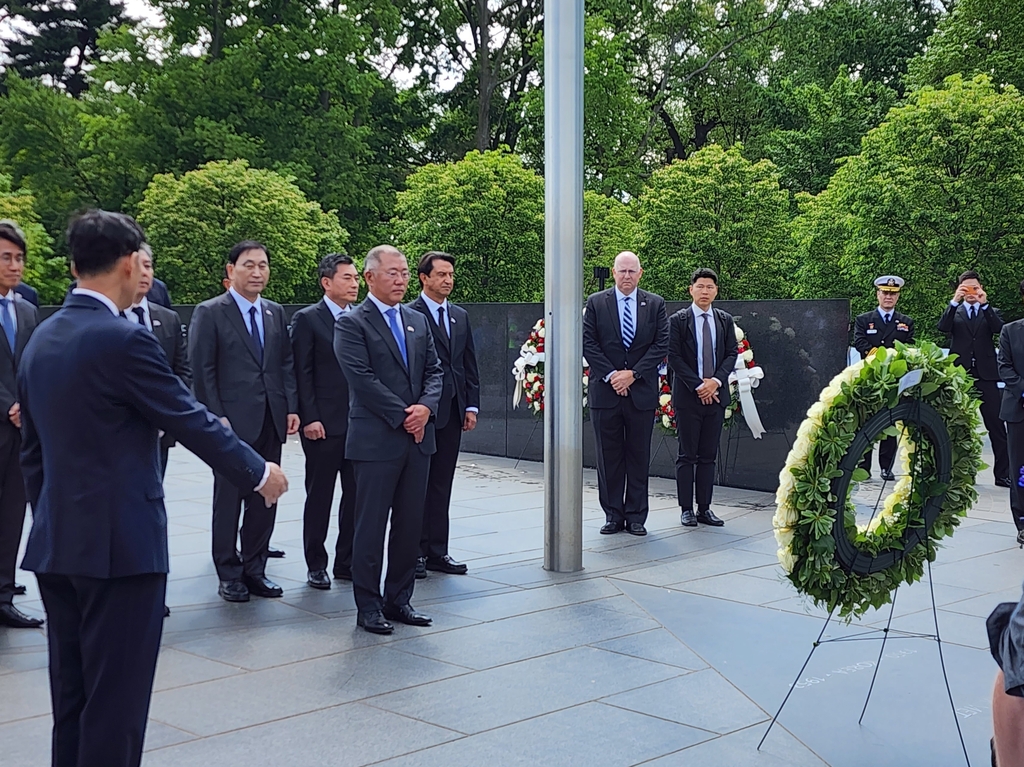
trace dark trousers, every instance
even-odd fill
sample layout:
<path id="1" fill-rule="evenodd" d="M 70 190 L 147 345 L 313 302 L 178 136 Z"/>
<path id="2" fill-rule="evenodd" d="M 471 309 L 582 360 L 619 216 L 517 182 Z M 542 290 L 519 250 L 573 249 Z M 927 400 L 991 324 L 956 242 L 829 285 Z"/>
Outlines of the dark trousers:
<path id="1" fill-rule="evenodd" d="M 0 426 L 0 605 L 11 603 L 14 595 L 16 565 L 23 529 L 26 506 L 26 496 L 19 456 L 21 443 L 20 432 L 8 422 Z"/>
<path id="2" fill-rule="evenodd" d="M 1010 471 L 1007 442 L 1007 430 L 1006 426 L 999 416 L 1001 400 L 1001 393 L 996 381 L 986 381 L 975 378 L 975 386 L 980 396 L 981 401 L 980 410 L 992 446 L 994 459 L 993 472 L 995 479 L 1001 479 L 1011 476 Z"/>
<path id="3" fill-rule="evenodd" d="M 46 613 L 49 654 L 49 671 L 53 710 L 52 767 L 137 767 L 141 762 L 145 730 L 163 623 L 166 574 L 148 574 L 112 579 L 40 574 L 36 576 Z"/>
<path id="4" fill-rule="evenodd" d="M 886 437 L 879 442 L 879 462 L 881 470 L 887 470 L 891 471 L 894 463 L 898 445 L 897 437 Z M 872 454 L 869 450 L 860 463 L 860 468 L 870 472 L 872 464 Z"/>
<path id="5" fill-rule="evenodd" d="M 1024 478 L 1024 422 L 1006 422 L 1009 465 L 1009 475 L 1011 480 L 1010 497 L 1010 506 L 1014 522 L 1018 530 L 1024 529 L 1024 488 L 1020 485 Z"/>
<path id="6" fill-rule="evenodd" d="M 239 489 L 224 476 L 214 471 L 213 512 L 213 559 L 221 581 L 240 580 L 243 574 L 253 578 L 264 577 L 268 549 L 276 515 L 276 504 L 268 508 L 262 496 L 250 489 Z M 268 462 L 280 463 L 282 446 L 268 408 L 260 435 L 251 447 Z M 240 533 L 241 545 L 241 561 L 235 544 L 239 538 L 239 520 L 243 503 L 245 508 L 244 517 Z"/>
<path id="7" fill-rule="evenodd" d="M 430 456 L 425 455 L 410 441 L 405 453 L 387 461 L 367 461 L 353 460 L 356 482 L 356 513 L 352 575 L 355 600 L 359 612 L 380 610 L 386 605 L 401 606 L 409 603 L 413 592 L 416 562 L 419 552 L 424 498 L 428 480 Z M 388 564 L 382 599 L 380 588 L 386 530 L 390 511 L 391 527 L 387 544 Z"/>
<path id="8" fill-rule="evenodd" d="M 649 512 L 648 483 L 652 432 L 654 423 L 654 410 L 643 410 L 636 407 L 631 396 L 617 397 L 615 405 L 610 408 L 591 409 L 590 413 L 595 435 L 600 504 L 605 513 L 607 522 L 645 523 Z"/>
<path id="9" fill-rule="evenodd" d="M 456 469 L 461 443 L 464 414 L 459 412 L 457 398 L 453 398 L 449 421 L 441 428 L 435 429 L 436 451 L 431 458 L 424 508 L 420 547 L 420 556 L 433 560 L 440 560 L 448 554 L 449 527 L 449 510 L 453 480 Z"/>
<path id="10" fill-rule="evenodd" d="M 335 548 L 334 575 L 351 573 L 356 496 L 354 466 L 345 457 L 345 435 L 315 440 L 300 437 L 305 457 L 305 482 L 306 498 L 303 515 L 303 540 L 305 559 L 309 571 L 327 570 L 328 556 L 325 546 L 337 478 L 340 472 L 342 493 L 338 509 L 339 532 Z"/>
<path id="11" fill-rule="evenodd" d="M 676 463 L 676 474 L 678 501 L 682 509 L 692 509 L 695 496 L 697 511 L 709 510 L 712 501 L 716 462 L 721 434 L 725 419 L 725 407 L 719 404 L 702 405 L 694 392 L 686 392 L 675 399 L 679 451 Z"/>

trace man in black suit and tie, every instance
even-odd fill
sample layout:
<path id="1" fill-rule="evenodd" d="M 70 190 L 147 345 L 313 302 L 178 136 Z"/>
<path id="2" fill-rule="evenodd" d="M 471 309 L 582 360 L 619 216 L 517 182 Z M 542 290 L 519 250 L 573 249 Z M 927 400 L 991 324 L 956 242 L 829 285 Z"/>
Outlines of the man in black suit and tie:
<path id="1" fill-rule="evenodd" d="M 430 625 L 432 619 L 415 611 L 411 604 L 431 455 L 436 451 L 433 419 L 438 411 L 443 385 L 443 374 L 427 319 L 420 313 L 401 304 L 411 278 L 405 256 L 392 246 L 378 246 L 370 250 L 364 262 L 364 275 L 369 291 L 367 299 L 353 311 L 343 314 L 335 325 L 334 349 L 349 387 L 349 422 L 345 453 L 354 461 L 356 484 L 356 515 L 352 573 L 358 625 L 370 633 L 391 634 L 394 628 L 390 620 L 418 626 Z M 382 598 L 380 588 L 385 532 L 389 517 L 391 525 L 388 543 L 388 565 Z"/>
<path id="2" fill-rule="evenodd" d="M 165 283 L 154 277 L 151 283 L 151 287 L 146 297 L 150 303 L 156 304 L 168 309 L 172 309 L 171 298 Z M 73 280 L 68 289 L 64 300 L 66 301 L 78 284 L 77 280 Z M 145 248 L 149 248 L 149 244 L 145 244 Z M 151 249 L 148 250 L 151 256 Z"/>
<path id="3" fill-rule="evenodd" d="M 23 232 L 14 221 L 0 221 L 0 344 L 0 411 L 4 414 L 0 423 L 0 626 L 15 628 L 37 628 L 44 622 L 23 613 L 13 605 L 13 596 L 20 591 L 15 582 L 15 574 L 25 515 L 26 499 L 20 460 L 21 438 L 21 410 L 17 393 L 16 376 L 23 352 L 38 323 L 37 309 L 15 292 L 23 274 L 26 242 Z"/>
<path id="4" fill-rule="evenodd" d="M 694 527 L 699 523 L 717 527 L 725 524 L 711 509 L 716 461 L 726 408 L 730 401 L 728 378 L 735 367 L 738 349 L 732 315 L 711 306 L 718 293 L 718 276 L 712 269 L 701 268 L 692 273 L 690 289 L 693 303 L 670 317 L 668 363 L 674 377 L 672 396 L 676 415 L 679 449 L 676 465 L 677 492 L 681 511 L 681 525 Z M 694 515 L 694 496 L 697 511 Z"/>
<path id="5" fill-rule="evenodd" d="M 297 383 L 302 446 L 305 456 L 305 478 L 306 498 L 303 517 L 303 543 L 308 572 L 307 581 L 312 588 L 330 589 L 331 581 L 327 574 L 328 555 L 325 547 L 336 481 L 340 473 L 342 493 L 338 509 L 339 532 L 335 548 L 334 578 L 351 580 L 352 553 L 356 494 L 353 463 L 346 458 L 345 442 L 348 428 L 349 391 L 334 351 L 334 327 L 338 318 L 349 311 L 358 297 L 359 276 L 352 259 L 348 255 L 332 254 L 321 259 L 318 276 L 325 295 L 320 302 L 297 311 L 292 318 L 291 335 Z"/>
<path id="6" fill-rule="evenodd" d="M 279 463 L 284 441 L 299 430 L 298 402 L 292 351 L 283 306 L 261 297 L 271 273 L 266 247 L 256 241 L 244 241 L 233 246 L 226 264 L 232 287 L 226 293 L 195 306 L 189 333 L 189 355 L 192 361 L 195 396 L 269 462 Z M 213 556 L 220 581 L 219 595 L 228 602 L 247 602 L 251 594 L 267 598 L 280 597 L 284 591 L 266 577 L 265 570 L 277 506 L 267 506 L 259 495 L 230 481 L 229 477 L 215 472 L 213 506 Z M 242 503 L 246 510 L 241 531 L 241 559 L 236 549 Z"/>
<path id="7" fill-rule="evenodd" d="M 854 347 L 865 358 L 878 347 L 893 348 L 897 341 L 907 344 L 914 343 L 914 323 L 911 318 L 894 309 L 905 281 L 898 276 L 888 275 L 875 279 L 878 308 L 855 317 L 854 326 Z M 897 449 L 897 438 L 887 437 L 879 442 L 879 460 L 882 480 L 894 481 L 892 469 Z M 872 457 L 869 450 L 859 466 L 870 473 Z"/>
<path id="8" fill-rule="evenodd" d="M 28 498 L 33 507 L 33 522 L 22 567 L 35 572 L 47 617 L 51 694 L 53 705 L 52 766 L 57 767 L 135 767 L 140 764 L 149 703 L 161 635 L 168 560 L 167 523 L 159 466 L 157 430 L 173 431 L 186 447 L 241 487 L 254 488 L 271 503 L 288 488 L 279 466 L 264 461 L 203 407 L 173 373 L 155 336 L 121 317 L 133 301 L 140 277 L 139 253 L 144 233 L 129 216 L 92 210 L 70 224 L 67 240 L 80 285 L 58 313 L 38 328 L 26 348 L 17 374 L 23 427 L 22 463 Z"/>
<path id="9" fill-rule="evenodd" d="M 148 243 L 144 243 L 140 252 L 141 278 L 135 299 L 125 314 L 129 320 L 145 327 L 156 335 L 165 353 L 173 371 L 182 381 L 186 387 L 192 387 L 192 371 L 188 356 L 186 337 L 180 317 L 177 312 L 149 300 L 153 284 L 153 264 L 152 251 Z M 176 443 L 172 435 L 163 433 L 160 442 L 160 453 L 162 478 L 166 475 L 169 451 Z"/>
<path id="10" fill-rule="evenodd" d="M 417 563 L 416 578 L 426 577 L 428 570 L 452 574 L 466 574 L 467 566 L 452 559 L 448 554 L 449 532 L 449 510 L 452 486 L 460 449 L 462 433 L 475 429 L 480 406 L 479 379 L 475 349 L 468 313 L 464 309 L 449 302 L 448 298 L 454 287 L 454 256 L 432 250 L 424 255 L 418 265 L 418 276 L 422 289 L 420 296 L 409 305 L 427 316 L 443 372 L 443 388 L 434 424 L 436 451 L 432 457 L 424 508 L 419 559 Z"/>
<path id="11" fill-rule="evenodd" d="M 1005 387 L 1002 392 L 999 416 L 1006 423 L 1010 484 L 1010 507 L 1017 532 L 1017 542 L 1024 547 L 1024 320 L 1018 320 L 1004 325 L 1000 333 L 998 357 L 998 370 Z M 1024 281 L 1020 285 L 1020 294 L 1024 300 Z"/>
<path id="12" fill-rule="evenodd" d="M 613 269 L 614 288 L 591 295 L 588 299 L 584 316 L 583 333 L 584 355 L 590 367 L 589 404 L 598 455 L 599 499 L 606 516 L 601 534 L 613 534 L 625 530 L 636 536 L 646 535 L 645 524 L 649 509 L 648 486 L 651 438 L 659 394 L 658 368 L 668 352 L 669 328 L 664 299 L 637 288 L 643 272 L 638 257 L 626 250 L 615 258 Z"/>
<path id="13" fill-rule="evenodd" d="M 957 356 L 956 363 L 968 371 L 981 398 L 981 413 L 993 448 L 995 484 L 1001 487 L 1011 488 L 1005 425 L 999 416 L 1001 398 L 998 386 L 999 374 L 993 336 L 999 335 L 1004 323 L 998 310 L 988 304 L 987 295 L 975 271 L 969 270 L 960 275 L 955 293 L 938 324 L 938 330 L 948 336 L 950 353 Z"/>

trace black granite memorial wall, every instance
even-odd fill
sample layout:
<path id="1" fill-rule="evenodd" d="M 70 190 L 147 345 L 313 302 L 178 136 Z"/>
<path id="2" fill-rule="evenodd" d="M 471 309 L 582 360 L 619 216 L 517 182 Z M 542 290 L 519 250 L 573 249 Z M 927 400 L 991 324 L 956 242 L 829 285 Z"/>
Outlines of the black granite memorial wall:
<path id="1" fill-rule="evenodd" d="M 731 313 L 747 335 L 757 361 L 766 375 L 753 395 L 766 432 L 761 440 L 755 440 L 741 417 L 723 432 L 720 450 L 718 484 L 774 492 L 778 476 L 804 414 L 830 379 L 845 366 L 848 346 L 849 304 L 846 300 L 813 301 L 718 301 L 715 305 Z M 476 429 L 463 437 L 463 448 L 467 451 L 533 461 L 543 460 L 543 420 L 526 409 L 525 402 L 513 409 L 514 380 L 510 371 L 535 322 L 543 315 L 543 304 L 463 304 L 470 314 L 481 377 L 481 415 Z M 652 443 L 651 476 L 673 478 L 677 439 L 655 430 Z M 595 467 L 595 450 L 592 426 L 584 423 L 584 462 L 587 467 Z M 175 306 L 186 326 L 190 322 L 193 306 Z M 687 306 L 681 303 L 668 303 L 669 314 Z M 285 306 L 289 318 L 300 306 Z M 46 317 L 55 309 L 44 306 L 42 313 Z"/>

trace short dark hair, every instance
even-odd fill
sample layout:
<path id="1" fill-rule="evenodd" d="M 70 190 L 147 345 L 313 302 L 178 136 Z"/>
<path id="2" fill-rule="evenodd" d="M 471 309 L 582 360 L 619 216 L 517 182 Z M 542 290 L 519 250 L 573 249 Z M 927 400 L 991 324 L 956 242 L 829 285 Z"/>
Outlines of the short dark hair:
<path id="1" fill-rule="evenodd" d="M 340 265 L 349 265 L 354 264 L 353 260 L 350 256 L 340 253 L 334 253 L 324 256 L 321 260 L 318 267 L 318 275 L 321 280 L 325 278 L 332 279 L 335 275 Z"/>
<path id="2" fill-rule="evenodd" d="M 418 275 L 423 275 L 428 276 L 432 273 L 435 260 L 441 260 L 455 266 L 455 258 L 451 255 L 447 253 L 439 251 L 429 251 L 423 255 L 419 261 L 417 269 Z"/>
<path id="3" fill-rule="evenodd" d="M 228 263 L 235 265 L 241 254 L 249 250 L 260 250 L 264 252 L 269 260 L 269 252 L 266 246 L 259 242 L 254 240 L 243 240 L 232 247 L 228 257 Z"/>
<path id="4" fill-rule="evenodd" d="M 9 241 L 15 245 L 25 254 L 27 254 L 27 246 L 24 234 L 20 227 L 13 221 L 5 219 L 0 221 L 0 238 Z"/>
<path id="5" fill-rule="evenodd" d="M 976 280 L 980 282 L 980 278 L 978 274 L 975 270 L 967 270 L 961 274 L 958 278 L 957 286 L 958 286 L 967 280 L 972 279 Z"/>
<path id="6" fill-rule="evenodd" d="M 139 250 L 145 240 L 143 230 L 133 218 L 122 213 L 93 209 L 79 215 L 70 222 L 66 235 L 71 255 L 71 260 L 79 276 L 84 277 L 109 273 L 120 259 Z"/>
<path id="7" fill-rule="evenodd" d="M 715 271 L 709 268 L 697 268 L 692 274 L 690 284 L 693 285 L 700 279 L 704 278 L 711 279 L 717 287 L 718 283 L 718 276 Z"/>

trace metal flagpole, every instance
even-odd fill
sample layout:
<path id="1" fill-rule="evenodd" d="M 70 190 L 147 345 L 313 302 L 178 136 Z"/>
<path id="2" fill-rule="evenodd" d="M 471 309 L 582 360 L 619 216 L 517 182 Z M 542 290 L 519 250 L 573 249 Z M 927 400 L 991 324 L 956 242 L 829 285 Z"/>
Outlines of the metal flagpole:
<path id="1" fill-rule="evenodd" d="M 545 315 L 546 335 L 544 440 L 545 512 L 545 569 L 558 572 L 582 571 L 583 444 L 582 369 L 583 144 L 583 48 L 584 0 L 559 0 L 545 4 L 544 37 L 545 139 Z"/>

